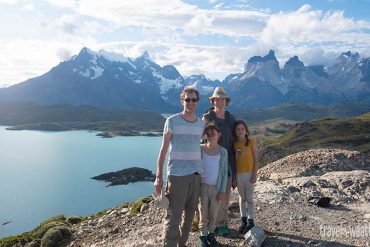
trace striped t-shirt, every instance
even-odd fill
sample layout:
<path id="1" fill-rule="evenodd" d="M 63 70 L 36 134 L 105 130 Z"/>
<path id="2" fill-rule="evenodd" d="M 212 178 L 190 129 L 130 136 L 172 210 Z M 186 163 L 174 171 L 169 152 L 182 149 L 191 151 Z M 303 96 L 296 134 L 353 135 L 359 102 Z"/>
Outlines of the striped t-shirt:
<path id="1" fill-rule="evenodd" d="M 170 142 L 170 151 L 168 163 L 167 168 L 167 175 L 180 176 L 184 176 L 189 175 L 195 172 L 201 172 L 201 157 L 200 142 L 202 134 L 204 127 L 204 123 L 201 119 L 197 117 L 196 121 L 190 122 L 186 120 L 178 113 L 167 118 L 164 127 L 164 133 L 171 133 L 172 135 Z"/>

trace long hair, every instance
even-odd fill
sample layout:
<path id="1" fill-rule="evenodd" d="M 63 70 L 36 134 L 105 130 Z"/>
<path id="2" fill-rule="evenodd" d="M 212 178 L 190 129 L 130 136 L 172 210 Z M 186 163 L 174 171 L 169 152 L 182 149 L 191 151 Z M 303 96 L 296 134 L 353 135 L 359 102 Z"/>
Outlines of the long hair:
<path id="1" fill-rule="evenodd" d="M 219 128 L 213 123 L 209 123 L 205 128 L 202 135 L 204 141 L 205 140 L 207 143 L 207 133 L 211 131 L 213 132 L 214 130 L 220 134 L 221 134 L 221 132 Z M 220 136 L 217 141 L 218 145 L 219 144 L 221 143 Z"/>
<path id="2" fill-rule="evenodd" d="M 245 121 L 240 119 L 241 120 L 236 120 L 233 128 L 233 135 L 235 139 L 236 140 L 237 140 L 237 136 L 236 131 L 237 126 L 241 124 L 242 125 L 243 125 L 246 130 L 245 138 L 246 138 L 245 146 L 248 146 L 249 142 L 249 137 L 250 133 L 247 125 Z"/>

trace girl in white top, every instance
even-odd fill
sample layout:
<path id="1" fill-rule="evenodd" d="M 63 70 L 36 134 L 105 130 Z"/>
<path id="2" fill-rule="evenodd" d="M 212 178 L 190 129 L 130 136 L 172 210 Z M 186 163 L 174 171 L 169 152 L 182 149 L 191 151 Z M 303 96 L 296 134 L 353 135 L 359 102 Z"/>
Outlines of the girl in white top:
<path id="1" fill-rule="evenodd" d="M 203 137 L 207 142 L 201 146 L 202 152 L 202 163 L 201 198 L 199 207 L 200 217 L 200 228 L 201 232 L 200 241 L 200 246 L 217 246 L 217 242 L 214 235 L 214 231 L 216 227 L 216 221 L 218 213 L 219 201 L 223 199 L 225 195 L 226 186 L 228 175 L 228 158 L 226 149 L 219 145 L 221 134 L 220 130 L 215 125 L 211 124 L 204 129 Z"/>

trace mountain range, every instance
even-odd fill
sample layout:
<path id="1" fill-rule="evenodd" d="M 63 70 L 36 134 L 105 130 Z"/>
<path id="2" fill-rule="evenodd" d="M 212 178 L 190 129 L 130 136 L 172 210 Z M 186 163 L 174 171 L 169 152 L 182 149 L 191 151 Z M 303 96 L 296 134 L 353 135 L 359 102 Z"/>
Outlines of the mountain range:
<path id="1" fill-rule="evenodd" d="M 177 111 L 181 108 L 179 102 L 179 93 L 185 85 L 195 86 L 200 92 L 202 99 L 209 97 L 216 86 L 223 86 L 232 98 L 231 108 L 235 110 L 244 111 L 252 109 L 261 109 L 289 102 L 319 104 L 330 104 L 352 102 L 361 102 L 370 103 L 370 58 L 361 58 L 359 54 L 350 51 L 340 54 L 335 63 L 329 66 L 317 65 L 306 66 L 297 56 L 292 57 L 281 67 L 272 50 L 265 56 L 255 56 L 250 58 L 244 66 L 244 72 L 231 74 L 222 81 L 209 79 L 202 75 L 194 75 L 184 78 L 173 65 L 161 66 L 152 61 L 147 52 L 135 59 L 104 51 L 95 52 L 85 47 L 76 55 L 69 60 L 62 62 L 43 75 L 36 77 L 6 88 L 0 88 L 0 101 L 15 102 L 34 102 L 40 104 L 62 104 L 95 106 L 110 109 L 133 110 L 148 110 L 160 112 L 172 112 Z M 208 101 L 202 100 L 199 107 L 203 110 L 209 107 Z"/>

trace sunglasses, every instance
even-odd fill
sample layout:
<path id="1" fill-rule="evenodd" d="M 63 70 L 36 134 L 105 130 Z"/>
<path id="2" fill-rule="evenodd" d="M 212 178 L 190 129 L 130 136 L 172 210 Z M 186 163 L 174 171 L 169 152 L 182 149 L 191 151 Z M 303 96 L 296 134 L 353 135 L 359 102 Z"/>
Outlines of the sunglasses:
<path id="1" fill-rule="evenodd" d="M 194 98 L 185 98 L 184 101 L 188 103 L 191 102 L 195 102 L 193 103 L 198 102 L 198 99 Z"/>

